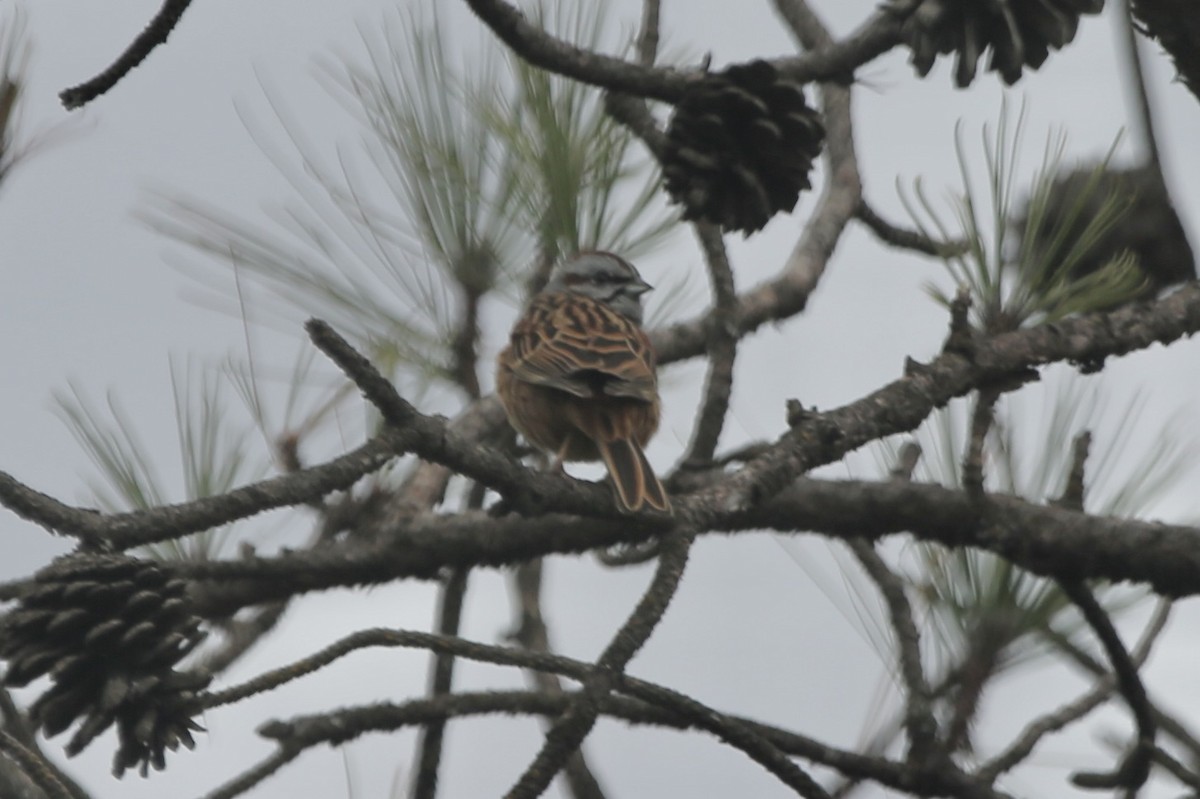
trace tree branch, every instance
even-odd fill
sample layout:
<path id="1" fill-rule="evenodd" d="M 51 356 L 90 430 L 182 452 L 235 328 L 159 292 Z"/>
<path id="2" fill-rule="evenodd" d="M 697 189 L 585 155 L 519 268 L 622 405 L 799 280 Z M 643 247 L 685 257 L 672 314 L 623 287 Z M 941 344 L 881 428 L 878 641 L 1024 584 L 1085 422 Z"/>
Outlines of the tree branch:
<path id="1" fill-rule="evenodd" d="M 599 702 L 612 690 L 616 678 L 648 638 L 661 619 L 676 591 L 687 561 L 692 539 L 691 532 L 677 527 L 665 536 L 655 576 L 637 606 L 600 656 L 595 669 L 584 682 L 583 690 L 577 694 L 546 734 L 545 743 L 533 761 L 506 795 L 512 799 L 535 799 L 541 795 L 594 726 L 599 710 Z"/>
<path id="2" fill-rule="evenodd" d="M 1200 762 L 1200 740 L 1179 720 L 1156 706 L 1155 711 L 1156 724 L 1163 733 L 1169 736 L 1189 752 L 1194 761 Z M 1096 677 L 1111 678 L 1111 672 L 1090 654 L 1077 646 L 1067 638 L 1055 635 L 1049 630 L 1042 634 L 1082 669 Z M 1171 601 L 1163 598 L 1163 602 Z"/>
<path id="3" fill-rule="evenodd" d="M 643 8 L 641 22 L 636 44 L 636 52 L 639 63 L 645 66 L 652 66 L 657 58 L 660 38 L 660 28 L 661 6 L 660 0 L 643 0 Z"/>
<path id="4" fill-rule="evenodd" d="M 271 755 L 258 764 L 216 790 L 206 795 L 205 799 L 232 799 L 243 794 L 296 758 L 303 752 L 303 748 L 283 745 Z"/>
<path id="5" fill-rule="evenodd" d="M 1149 776 L 1155 746 L 1156 726 L 1154 714 L 1136 666 L 1121 641 L 1107 614 L 1083 581 L 1060 579 L 1059 585 L 1081 612 L 1084 618 L 1100 640 L 1113 668 L 1117 686 L 1130 708 L 1136 723 L 1138 738 L 1116 771 L 1103 774 L 1078 772 L 1070 778 L 1076 786 L 1093 789 L 1125 788 L 1132 794 L 1145 783 Z"/>
<path id="6" fill-rule="evenodd" d="M 66 790 L 68 799 L 90 799 L 90 795 L 83 788 L 52 761 L 44 755 L 37 740 L 36 734 L 26 714 L 15 704 L 7 687 L 0 686 L 0 731 L 11 735 L 17 745 L 24 747 L 24 752 L 14 753 L 13 762 L 21 766 L 21 771 L 40 785 L 43 781 Z M 37 771 L 39 776 L 26 772 L 29 767 Z"/>
<path id="7" fill-rule="evenodd" d="M 912 534 L 915 538 L 954 547 L 969 546 L 992 552 L 1035 574 L 1143 583 L 1166 597 L 1200 595 L 1200 554 L 1195 546 L 1198 528 L 1103 517 L 1032 504 L 1015 497 L 991 494 L 976 503 L 958 491 L 937 486 L 889 481 L 885 483 L 800 480 L 765 504 L 719 515 L 704 534 L 762 531 L 816 533 L 843 538 Z M 575 554 L 620 544 L 637 544 L 649 541 L 659 528 L 626 520 L 588 519 L 552 514 L 532 518 L 471 513 L 449 517 L 428 515 L 385 532 L 378 545 L 350 551 L 294 552 L 268 558 L 171 564 L 172 572 L 196 581 L 190 592 L 199 614 L 224 616 L 244 606 L 332 587 L 379 584 L 402 578 L 435 579 L 441 569 L 465 566 L 500 567 L 551 554 Z M 1078 552 L 1089 552 L 1087 560 L 1079 559 Z"/>
<path id="8" fill-rule="evenodd" d="M 268 510 L 306 503 L 335 491 L 347 489 L 364 476 L 380 468 L 404 451 L 403 437 L 386 430 L 351 452 L 318 466 L 251 484 L 224 494 L 151 509 L 112 514 L 101 514 L 88 509 L 71 507 L 24 485 L 6 473 L 0 471 L 0 503 L 18 515 L 57 533 L 79 538 L 84 546 L 97 549 L 121 550 L 179 537 L 246 518 Z"/>
<path id="9" fill-rule="evenodd" d="M 774 0 L 774 6 L 777 13 L 789 27 L 800 46 L 806 50 L 815 50 L 829 47 L 833 44 L 833 40 L 827 28 L 820 20 L 806 0 Z"/>
<path id="10" fill-rule="evenodd" d="M 705 256 L 713 298 L 713 306 L 708 318 L 709 341 L 707 349 L 709 362 L 702 404 L 697 416 L 688 450 L 681 461 L 681 468 L 706 468 L 711 466 L 727 414 L 733 386 L 733 372 L 739 339 L 733 319 L 736 302 L 736 294 L 733 274 L 719 226 L 705 222 L 697 222 L 694 228 Z"/>
<path id="11" fill-rule="evenodd" d="M 157 46 L 164 43 L 190 5 L 191 0 L 165 0 L 157 14 L 112 65 L 90 80 L 60 92 L 59 97 L 65 108 L 69 110 L 77 109 L 110 90 L 133 69 L 142 63 Z"/>
<path id="12" fill-rule="evenodd" d="M 997 387 L 988 386 L 979 390 L 974 399 L 967 444 L 962 463 L 962 482 L 964 489 L 973 496 L 983 495 L 984 487 L 984 450 L 986 439 L 992 427 L 995 416 L 995 405 L 1001 393 Z"/>
<path id="13" fill-rule="evenodd" d="M 799 735 L 721 713 L 675 691 L 622 674 L 611 674 L 614 688 L 634 699 L 601 698 L 602 711 L 631 721 L 705 730 L 744 752 L 774 773 L 796 772 L 784 752 L 803 757 L 867 778 L 898 786 L 904 779 L 902 766 L 833 749 Z M 518 711 L 560 716 L 578 695 L 539 691 L 535 692 L 459 694 L 392 705 L 349 709 L 269 724 L 261 733 L 301 749 L 323 743 L 339 743 L 372 730 L 387 730 L 468 714 L 498 712 L 499 705 Z M 491 663 L 560 674 L 584 683 L 600 667 L 552 654 L 481 644 L 461 639 L 420 632 L 374 629 L 357 632 L 296 663 L 268 672 L 241 685 L 200 698 L 205 708 L 228 704 L 274 688 L 315 671 L 349 653 L 370 646 L 418 647 Z"/>
<path id="14" fill-rule="evenodd" d="M 888 787 L 929 796 L 959 796 L 968 799 L 1006 799 L 1005 795 L 991 789 L 952 766 L 924 774 L 916 782 L 908 768 L 881 758 L 866 757 L 831 749 L 796 734 L 712 710 L 698 716 L 688 712 L 695 701 L 664 709 L 636 699 L 608 696 L 600 699 L 600 713 L 632 724 L 661 726 L 683 730 L 703 729 L 737 746 L 729 731 L 732 726 L 754 732 L 785 753 L 817 760 L 840 770 L 859 773 Z M 401 704 L 382 703 L 315 716 L 298 717 L 287 722 L 270 722 L 259 729 L 263 736 L 281 741 L 285 747 L 302 749 L 323 744 L 339 744 L 368 732 L 385 731 L 426 723 L 431 719 L 499 713 L 557 716 L 576 698 L 574 694 L 549 695 L 541 692 L 485 692 L 455 694 L 436 700 L 416 700 Z"/>
<path id="15" fill-rule="evenodd" d="M 22 774 L 30 780 L 47 799 L 76 799 L 68 788 L 59 780 L 57 770 L 49 766 L 48 762 L 36 748 L 30 748 L 15 736 L 4 730 L 0 730 L 0 756 L 6 756 L 16 763 Z"/>
<path id="16" fill-rule="evenodd" d="M 856 212 L 856 218 L 861 222 L 882 242 L 896 248 L 909 250 L 937 257 L 950 257 L 963 254 L 968 250 L 968 244 L 964 241 L 937 241 L 917 231 L 898 227 L 882 218 L 864 199 Z"/>
<path id="17" fill-rule="evenodd" d="M 445 731 L 445 722 L 439 720 L 423 727 L 418 745 L 418 764 L 410 796 L 414 799 L 433 799 L 437 796 L 438 777 Z M 458 636 L 463 605 L 470 569 L 462 568 L 450 572 L 443 583 L 440 591 L 437 630 L 440 635 Z M 452 689 L 454 658 L 450 653 L 435 655 L 428 694 L 432 698 L 448 695 Z"/>
<path id="18" fill-rule="evenodd" d="M 1074 701 L 1031 722 L 1004 751 L 982 765 L 976 773 L 981 778 L 991 783 L 1001 774 L 1015 767 L 1031 753 L 1044 736 L 1061 729 L 1086 715 L 1107 701 L 1115 688 L 1115 681 L 1109 676 L 1103 679 L 1091 690 Z M 1165 626 L 1171 607 L 1171 601 L 1161 600 L 1141 640 L 1130 657 L 1139 668 L 1149 656 L 1153 644 Z"/>
<path id="19" fill-rule="evenodd" d="M 1153 754 L 1153 761 L 1159 765 L 1183 784 L 1200 794 L 1200 775 L 1190 770 L 1181 762 L 1159 747 L 1155 747 Z"/>
<path id="20" fill-rule="evenodd" d="M 1112 313 L 1083 315 L 1063 322 L 992 336 L 974 346 L 968 356 L 955 351 L 945 352 L 929 365 L 910 370 L 910 375 L 842 408 L 819 414 L 808 414 L 766 452 L 721 482 L 694 495 L 683 511 L 696 529 L 708 529 L 730 510 L 760 504 L 804 472 L 837 459 L 849 451 L 878 438 L 915 429 L 930 411 L 976 387 L 1008 382 L 1029 372 L 1031 367 L 1058 360 L 1091 363 L 1144 346 L 1154 340 L 1171 341 L 1200 325 L 1200 284 L 1193 283 L 1157 303 L 1125 307 Z"/>
<path id="21" fill-rule="evenodd" d="M 542 614 L 541 592 L 543 559 L 537 558 L 517 566 L 512 579 L 517 604 L 519 608 L 517 625 L 507 637 L 528 651 L 547 654 L 552 651 L 549 638 L 549 633 Z M 605 799 L 605 794 L 580 749 L 570 757 L 564 767 L 564 776 L 572 796 L 576 799 Z M 537 689 L 547 694 L 562 694 L 563 688 L 559 675 L 553 672 L 535 669 L 526 669 Z"/>
<path id="22" fill-rule="evenodd" d="M 889 568 L 870 543 L 861 539 L 852 539 L 847 543 L 863 567 L 878 587 L 884 599 L 895 635 L 898 662 L 906 690 L 906 705 L 904 725 L 909 739 L 909 763 L 925 764 L 937 755 L 937 724 L 933 714 L 931 693 L 922 665 L 920 651 L 920 638 L 902 582 Z"/>
<path id="23" fill-rule="evenodd" d="M 1057 581 L 1060 588 L 1080 610 L 1085 620 L 1099 639 L 1111 662 L 1117 687 L 1134 715 L 1138 734 L 1136 741 L 1116 771 L 1104 774 L 1078 772 L 1070 778 L 1076 786 L 1093 789 L 1125 788 L 1128 799 L 1133 799 L 1137 791 L 1148 779 L 1155 748 L 1156 725 L 1154 712 L 1138 672 L 1138 665 L 1126 650 L 1107 613 L 1083 581 L 1071 578 L 1061 578 Z M 1085 466 L 1091 443 L 1091 432 L 1085 431 L 1075 437 L 1069 479 L 1058 505 L 1080 511 L 1084 508 Z"/>
<path id="24" fill-rule="evenodd" d="M 467 5 L 511 50 L 533 65 L 563 76 L 605 89 L 673 103 L 678 102 L 691 84 L 704 76 L 700 70 L 685 72 L 670 68 L 645 66 L 587 50 L 555 37 L 528 22 L 521 12 L 504 0 L 466 0 Z M 812 81 L 843 78 L 859 66 L 886 52 L 900 42 L 900 25 L 915 3 L 897 4 L 877 12 L 846 38 L 803 56 L 773 60 L 773 64 L 789 79 L 801 83 Z"/>

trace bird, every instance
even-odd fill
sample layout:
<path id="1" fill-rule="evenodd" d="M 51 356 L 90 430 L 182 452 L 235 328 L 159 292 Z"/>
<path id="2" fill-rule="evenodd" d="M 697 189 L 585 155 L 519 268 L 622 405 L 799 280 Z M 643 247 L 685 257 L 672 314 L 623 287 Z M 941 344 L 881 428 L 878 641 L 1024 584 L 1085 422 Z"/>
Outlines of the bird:
<path id="1" fill-rule="evenodd" d="M 553 455 L 552 468 L 561 471 L 565 461 L 603 461 L 610 476 L 617 506 L 622 512 L 633 513 L 647 508 L 671 514 L 669 496 L 646 458 L 643 448 L 658 429 L 661 407 L 656 374 L 656 354 L 642 326 L 641 296 L 652 289 L 629 261 L 609 252 L 587 251 L 565 259 L 554 267 L 544 288 L 534 296 L 513 327 L 508 345 L 497 356 L 496 389 L 512 426 L 534 447 Z"/>

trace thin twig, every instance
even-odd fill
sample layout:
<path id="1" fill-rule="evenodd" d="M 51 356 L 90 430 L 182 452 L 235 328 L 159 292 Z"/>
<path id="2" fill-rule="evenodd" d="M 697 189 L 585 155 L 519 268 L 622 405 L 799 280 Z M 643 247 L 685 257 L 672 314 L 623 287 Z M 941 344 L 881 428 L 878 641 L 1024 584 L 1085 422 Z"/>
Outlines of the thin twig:
<path id="1" fill-rule="evenodd" d="M 1091 432 L 1084 430 L 1076 436 L 1073 443 L 1071 468 L 1068 473 L 1068 479 L 1062 495 L 1055 501 L 1057 505 L 1073 510 L 1084 511 L 1085 489 L 1085 466 L 1092 440 Z"/>
<path id="2" fill-rule="evenodd" d="M 276 772 L 300 755 L 304 748 L 287 745 L 283 745 L 273 753 L 262 761 L 219 788 L 210 793 L 205 795 L 204 799 L 233 799 L 245 793 L 262 781 Z"/>
<path id="3" fill-rule="evenodd" d="M 467 4 L 502 42 L 529 63 L 554 73 L 605 89 L 668 102 L 677 102 L 692 82 L 704 76 L 700 71 L 685 72 L 669 68 L 646 66 L 586 50 L 554 36 L 530 23 L 520 11 L 504 0 L 466 0 Z M 900 42 L 900 27 L 913 2 L 894 6 L 875 13 L 846 38 L 803 56 L 774 60 L 775 66 L 791 80 L 802 83 L 836 78 L 850 74 L 857 67 L 888 51 Z"/>
<path id="4" fill-rule="evenodd" d="M 478 365 L 479 313 L 482 294 L 478 288 L 460 284 L 459 288 L 463 293 L 462 318 L 457 331 L 452 338 L 449 349 L 452 356 L 450 371 L 454 380 L 470 400 L 477 400 L 482 395 L 478 374 Z"/>
<path id="5" fill-rule="evenodd" d="M 1031 722 L 1004 751 L 982 765 L 976 772 L 977 776 L 990 783 L 1000 775 L 1010 770 L 1029 756 L 1042 738 L 1063 728 L 1086 715 L 1107 701 L 1115 688 L 1115 681 L 1109 676 L 1102 680 L 1092 689 L 1072 702 Z M 1139 667 L 1147 660 L 1153 645 L 1164 628 L 1172 605 L 1170 600 L 1160 600 L 1151 619 L 1138 644 L 1131 653 L 1131 659 Z"/>
<path id="6" fill-rule="evenodd" d="M 641 21 L 636 46 L 636 54 L 639 63 L 645 66 L 652 66 L 655 62 L 657 57 L 660 38 L 660 27 L 661 5 L 660 0 L 643 0 Z"/>
<path id="7" fill-rule="evenodd" d="M 410 796 L 414 799 L 432 799 L 436 797 L 445 730 L 445 720 L 438 720 L 422 728 L 418 744 L 417 770 L 413 780 Z M 470 568 L 459 568 L 451 571 L 442 582 L 438 603 L 437 633 L 444 636 L 458 637 Z M 449 694 L 452 688 L 455 659 L 453 653 L 437 653 L 434 659 L 428 695 L 434 698 Z M 478 509 L 483 506 L 484 490 L 480 484 L 473 483 L 466 504 L 467 509 Z"/>
<path id="8" fill-rule="evenodd" d="M 985 476 L 984 461 L 984 451 L 986 440 L 994 421 L 995 405 L 1000 395 L 999 390 L 989 387 L 978 390 L 972 410 L 967 446 L 962 463 L 962 482 L 964 490 L 973 497 L 983 497 Z"/>
<path id="9" fill-rule="evenodd" d="M 1200 775 L 1190 769 L 1177 759 L 1160 747 L 1155 747 L 1153 754 L 1153 761 L 1160 766 L 1187 787 L 1200 794 Z"/>
<path id="10" fill-rule="evenodd" d="M 110 90 L 133 69 L 142 63 L 157 46 L 164 43 L 190 5 L 191 0 L 165 0 L 155 16 L 113 64 L 90 80 L 60 92 L 59 97 L 65 108 L 72 110 L 82 106 Z"/>
<path id="11" fill-rule="evenodd" d="M 393 517 L 406 518 L 429 510 L 442 501 L 453 472 L 443 464 L 423 460 L 418 462 L 404 481 L 388 498 Z M 507 452 L 513 440 L 512 427 L 507 423 L 505 411 L 494 395 L 486 399 L 469 404 L 448 423 L 447 431 L 460 439 L 484 445 L 493 444 Z"/>
<path id="12" fill-rule="evenodd" d="M 543 559 L 536 558 L 517 566 L 513 578 L 513 585 L 519 612 L 519 620 L 514 630 L 508 637 L 530 652 L 548 653 L 552 651 L 547 628 L 542 611 L 541 595 Z M 564 767 L 564 777 L 571 795 L 575 799 L 604 799 L 605 794 L 598 780 L 589 766 L 581 748 L 568 759 Z M 542 692 L 554 695 L 561 694 L 563 689 L 559 675 L 551 671 L 539 669 L 526 669 L 535 686 Z"/>
<path id="13" fill-rule="evenodd" d="M 682 95 L 693 76 L 674 69 L 649 67 L 586 50 L 556 37 L 530 23 L 520 11 L 503 0 L 466 0 L 468 6 L 508 47 L 531 64 L 557 74 L 603 88 L 671 102 L 676 100 Z"/>
<path id="14" fill-rule="evenodd" d="M 978 776 L 990 782 L 1021 763 L 1034 749 L 1044 736 L 1060 730 L 1080 719 L 1109 700 L 1115 687 L 1112 681 L 1103 681 L 1075 700 L 1034 720 L 1025 727 L 1014 742 L 1000 754 L 987 762 L 977 770 Z"/>
<path id="15" fill-rule="evenodd" d="M 428 723 L 429 719 L 490 714 L 559 716 L 580 697 L 578 692 L 552 695 L 541 692 L 491 692 L 453 694 L 436 700 L 422 699 L 399 704 L 381 703 L 262 725 L 259 733 L 293 747 L 306 748 L 323 744 L 338 744 L 370 732 L 379 732 Z M 761 741 L 774 756 L 760 759 L 758 751 L 746 751 L 758 762 L 775 772 L 792 772 L 798 769 L 788 758 L 777 756 L 781 752 L 822 762 L 848 773 L 859 773 L 886 786 L 910 793 L 914 786 L 912 769 L 901 764 L 833 749 L 796 734 L 753 721 L 725 715 L 713 710 L 693 711 L 704 706 L 690 699 L 670 705 L 670 709 L 647 704 L 660 696 L 648 693 L 645 700 L 611 696 L 599 698 L 600 713 L 635 724 L 663 726 L 682 730 L 702 729 L 741 749 L 740 738 L 730 730 L 736 728 Z M 921 774 L 919 790 L 929 796 L 956 796 L 968 799 L 1006 799 L 1004 794 L 991 789 L 951 765 Z M 638 681 L 620 677 L 629 689 Z"/>
<path id="16" fill-rule="evenodd" d="M 707 731 L 733 746 L 741 750 L 802 796 L 830 799 L 828 793 L 807 774 L 787 757 L 776 742 L 769 740 L 769 734 L 742 719 L 713 712 L 697 701 L 682 694 L 657 687 L 644 686 L 641 690 L 630 690 L 630 694 L 664 709 L 683 713 L 699 728 Z"/>
<path id="17" fill-rule="evenodd" d="M 28 717 L 14 702 L 7 687 L 0 686 L 0 717 L 3 731 L 13 736 L 18 743 L 25 747 L 27 755 L 40 761 L 39 771 L 48 773 L 54 782 L 66 789 L 70 799 L 90 799 L 90 794 L 43 753 L 37 739 L 34 727 L 30 723 Z"/>
<path id="18" fill-rule="evenodd" d="M 1078 772 L 1072 776 L 1072 782 L 1080 787 L 1099 789 L 1124 788 L 1131 791 L 1143 785 L 1148 777 L 1155 743 L 1156 725 L 1154 714 L 1136 665 L 1124 647 L 1110 619 L 1095 597 L 1082 581 L 1071 579 L 1059 579 L 1059 585 L 1081 612 L 1084 618 L 1102 643 L 1113 669 L 1118 689 L 1133 713 L 1137 729 L 1137 741 L 1116 771 L 1102 774 Z"/>
<path id="19" fill-rule="evenodd" d="M 638 95 L 609 91 L 604 94 L 604 107 L 607 114 L 626 127 L 639 138 L 651 153 L 660 160 L 666 148 L 666 137 L 651 113 L 645 98 Z M 659 40 L 660 0 L 644 0 L 640 30 L 638 34 L 636 51 L 639 65 L 646 67 L 652 67 L 657 57 Z"/>
<path id="20" fill-rule="evenodd" d="M 1187 749 L 1193 759 L 1200 762 L 1200 739 L 1178 719 L 1155 706 L 1154 710 L 1156 722 L 1163 733 L 1169 736 L 1181 746 Z M 1110 678 L 1112 673 L 1087 652 L 1081 649 L 1066 637 L 1058 635 L 1051 635 L 1046 638 L 1084 670 L 1097 677 Z M 1156 610 L 1156 615 L 1163 612 L 1163 605 L 1169 608 L 1172 600 L 1168 598 L 1160 599 L 1160 605 Z"/>
<path id="21" fill-rule="evenodd" d="M 800 46 L 806 50 L 815 50 L 833 45 L 833 40 L 827 28 L 805 0 L 773 0 L 776 11 L 789 27 Z"/>
<path id="22" fill-rule="evenodd" d="M 937 724 L 934 718 L 930 688 L 921 662 L 919 633 L 914 620 L 912 608 L 905 593 L 902 581 L 890 569 L 871 544 L 864 539 L 851 539 L 848 545 L 868 574 L 876 584 L 888 608 L 890 620 L 895 633 L 898 663 L 906 691 L 906 707 L 904 724 L 909 740 L 909 762 L 916 764 L 927 763 L 935 753 L 937 742 Z"/>
<path id="23" fill-rule="evenodd" d="M 289 600 L 271 602 L 255 610 L 244 618 L 234 615 L 213 620 L 213 626 L 221 631 L 223 640 L 220 647 L 204 652 L 194 663 L 195 669 L 211 675 L 220 674 L 239 660 L 276 626 L 288 608 Z M 248 543 L 243 543 L 239 553 L 243 558 L 250 559 L 256 557 L 256 550 Z M 319 510 L 327 506 L 318 500 L 308 505 Z M 297 462 L 284 467 L 291 471 L 297 471 L 301 468 Z"/>
<path id="24" fill-rule="evenodd" d="M 46 760 L 38 750 L 29 748 L 10 733 L 0 730 L 0 754 L 5 755 L 17 764 L 23 774 L 49 799 L 74 799 L 72 793 L 58 778 L 57 770 L 49 767 Z"/>
<path id="25" fill-rule="evenodd" d="M 543 747 L 506 795 L 512 799 L 534 799 L 541 795 L 594 726 L 599 709 L 598 702 L 612 690 L 615 676 L 621 674 L 628 662 L 642 646 L 658 623 L 674 595 L 686 564 L 692 538 L 688 530 L 674 529 L 665 537 L 657 568 L 650 585 L 633 611 L 598 659 L 595 672 L 586 680 L 582 690 L 547 732 Z"/>
<path id="26" fill-rule="evenodd" d="M 718 226 L 707 222 L 696 222 L 694 228 L 705 256 L 714 303 L 709 318 L 709 368 L 706 378 L 703 400 L 695 422 L 689 447 L 681 462 L 681 469 L 703 469 L 711 466 L 728 411 L 733 385 L 733 374 L 738 344 L 738 336 L 734 322 L 736 295 L 733 275 L 722 235 Z"/>
<path id="27" fill-rule="evenodd" d="M 1108 615 L 1082 580 L 1071 577 L 1061 577 L 1057 582 L 1063 591 L 1080 610 L 1085 620 L 1099 639 L 1109 658 L 1115 677 L 1115 683 L 1134 715 L 1138 734 L 1136 742 L 1116 771 L 1102 774 L 1079 772 L 1072 776 L 1072 782 L 1080 787 L 1096 789 L 1123 788 L 1131 795 L 1148 779 L 1155 745 L 1156 727 L 1154 711 L 1138 673 L 1138 665 L 1125 648 Z M 1077 435 L 1073 443 L 1072 465 L 1067 485 L 1057 504 L 1077 511 L 1083 511 L 1086 463 L 1091 442 L 1091 433 L 1086 431 Z"/>
<path id="28" fill-rule="evenodd" d="M 351 452 L 300 472 L 263 480 L 219 495 L 177 504 L 109 515 L 69 506 L 24 485 L 8 474 L 0 471 L 0 503 L 16 514 L 58 533 L 79 538 L 84 545 L 100 549 L 122 550 L 179 537 L 249 517 L 267 510 L 301 504 L 330 493 L 348 488 L 365 475 L 380 468 L 399 454 L 402 440 L 391 431 L 385 431 Z"/>
<path id="29" fill-rule="evenodd" d="M 902 228 L 883 219 L 864 199 L 856 212 L 856 218 L 868 227 L 880 241 L 891 246 L 943 258 L 951 258 L 965 253 L 969 246 L 965 241 L 937 241 L 918 231 Z"/>
<path id="30" fill-rule="evenodd" d="M 274 629 L 288 608 L 288 601 L 271 602 L 256 611 L 247 618 L 230 618 L 222 621 L 220 626 L 224 635 L 224 642 L 220 649 L 204 653 L 195 666 L 209 674 L 220 674 L 241 658 L 268 633 Z"/>
<path id="31" fill-rule="evenodd" d="M 645 101 L 636 96 L 614 92 L 609 92 L 604 95 L 604 107 L 607 114 L 630 130 L 656 158 L 661 158 L 666 149 L 667 139 L 665 134 L 658 124 Z"/>
<path id="32" fill-rule="evenodd" d="M 889 472 L 889 477 L 894 480 L 911 481 L 917 465 L 922 454 L 922 449 L 919 443 L 914 440 L 909 440 L 903 444 L 897 456 L 896 463 Z"/>
<path id="33" fill-rule="evenodd" d="M 438 779 L 445 729 L 445 721 L 439 719 L 423 727 L 419 738 L 418 747 L 417 767 L 410 795 L 414 799 L 433 799 L 437 793 Z M 457 637 L 469 573 L 469 568 L 452 570 L 443 584 L 440 592 L 437 628 L 439 634 Z M 455 659 L 451 653 L 435 654 L 428 696 L 432 698 L 443 696 L 451 692 Z"/>
<path id="34" fill-rule="evenodd" d="M 902 767 L 880 758 L 870 758 L 830 748 L 798 734 L 720 712 L 668 688 L 617 673 L 613 678 L 617 690 L 669 714 L 640 722 L 703 729 L 741 750 L 776 774 L 791 774 L 797 769 L 781 753 L 786 752 L 820 762 L 840 770 L 895 786 L 904 779 Z M 204 708 L 229 704 L 269 690 L 313 672 L 350 653 L 366 647 L 415 647 L 501 665 L 509 665 L 562 675 L 583 683 L 597 667 L 558 655 L 515 648 L 494 646 L 422 632 L 373 629 L 354 633 L 308 657 L 263 674 L 239 686 L 201 696 Z M 499 703 L 512 707 L 514 694 L 487 693 L 450 695 L 436 699 L 415 700 L 400 706 L 380 707 L 380 713 L 372 715 L 351 709 L 328 715 L 269 724 L 263 734 L 303 747 L 350 738 L 372 729 L 384 730 L 467 713 L 488 712 Z M 547 707 L 543 699 L 562 695 L 540 690 L 525 696 L 539 708 Z M 542 712 L 557 715 L 568 706 L 563 700 L 547 711 L 526 708 L 526 712 Z M 627 709 L 622 718 L 634 719 L 640 716 L 628 713 L 629 703 L 616 705 Z"/>
<path id="35" fill-rule="evenodd" d="M 484 662 L 568 672 L 577 676 L 586 673 L 586 667 L 579 663 L 581 670 L 576 672 L 569 665 L 575 662 L 557 656 L 544 654 L 538 655 L 516 649 L 492 646 L 425 632 L 373 628 L 352 633 L 330 645 L 288 665 L 268 671 L 239 685 L 203 694 L 199 697 L 199 704 L 206 709 L 232 704 L 269 691 L 313 673 L 349 654 L 369 647 L 386 647 L 421 648 L 436 653 L 447 653 Z"/>

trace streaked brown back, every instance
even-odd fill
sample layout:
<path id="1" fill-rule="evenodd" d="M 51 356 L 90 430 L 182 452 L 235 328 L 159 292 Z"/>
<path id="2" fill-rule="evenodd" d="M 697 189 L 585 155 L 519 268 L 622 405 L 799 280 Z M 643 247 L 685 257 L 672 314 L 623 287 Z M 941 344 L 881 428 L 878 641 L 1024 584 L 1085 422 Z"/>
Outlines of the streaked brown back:
<path id="1" fill-rule="evenodd" d="M 598 302 L 586 297 L 558 292 L 536 296 L 522 321 L 513 331 L 511 339 L 513 373 L 521 380 L 567 392 L 586 399 L 601 394 L 653 402 L 656 395 L 655 355 L 645 334 L 635 323 Z"/>

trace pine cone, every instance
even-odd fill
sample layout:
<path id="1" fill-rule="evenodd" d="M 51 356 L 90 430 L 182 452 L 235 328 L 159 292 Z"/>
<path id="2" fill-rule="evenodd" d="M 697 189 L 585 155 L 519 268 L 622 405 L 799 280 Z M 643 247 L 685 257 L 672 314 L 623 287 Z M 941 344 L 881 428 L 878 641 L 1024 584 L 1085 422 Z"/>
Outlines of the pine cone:
<path id="1" fill-rule="evenodd" d="M 54 683 L 30 706 L 30 719 L 49 736 L 58 735 L 79 719 L 81 723 L 65 750 L 73 757 L 112 724 L 118 728 L 119 747 L 113 761 L 116 776 L 137 764 L 144 777 L 149 765 L 162 770 L 165 750 L 195 745 L 190 732 L 201 729 L 190 717 L 199 709 L 195 697 L 210 681 L 206 675 L 175 671 L 173 667 L 203 639 L 199 619 L 191 612 L 185 593 L 186 584 L 151 562 L 120 556 L 86 554 L 62 557 L 34 576 L 34 585 L 15 608 L 0 619 L 0 657 L 9 662 L 2 684 L 19 687 L 48 674 Z"/>
<path id="2" fill-rule="evenodd" d="M 956 53 L 955 82 L 961 88 L 970 85 L 977 73 L 978 62 L 985 50 L 991 49 L 987 70 L 998 72 L 1009 86 L 1019 80 L 1026 65 L 1035 70 L 1043 64 L 1051 50 L 1059 50 L 1074 39 L 1081 14 L 1098 14 L 1103 8 L 1104 0 L 924 0 L 903 24 L 902 33 L 912 51 L 910 61 L 920 76 L 925 77 L 939 54 Z"/>
<path id="3" fill-rule="evenodd" d="M 1089 192 L 1088 187 L 1096 167 L 1083 167 L 1063 174 L 1055 180 L 1046 203 L 1045 220 L 1037 230 L 1031 252 L 1041 261 L 1051 260 L 1074 246 L 1091 220 L 1099 214 L 1102 205 L 1112 197 L 1128 198 L 1129 205 L 1111 227 L 1092 244 L 1070 272 L 1076 280 L 1098 270 L 1125 251 L 1133 253 L 1147 282 L 1144 291 L 1132 299 L 1149 299 L 1166 287 L 1196 278 L 1195 259 L 1179 218 L 1156 171 L 1151 168 L 1105 169 Z M 1027 234 L 1029 201 L 1015 226 L 1022 238 Z"/>
<path id="4" fill-rule="evenodd" d="M 676 108 L 667 131 L 667 144 L 661 158 L 665 187 L 675 202 L 684 205 L 684 219 L 702 218 L 720 225 L 726 230 L 739 230 L 747 234 L 761 229 L 776 212 L 793 210 L 801 190 L 812 187 L 808 175 L 824 141 L 824 130 L 815 111 L 807 105 L 801 85 L 780 79 L 772 64 L 759 60 L 710 75 L 688 92 Z"/>

